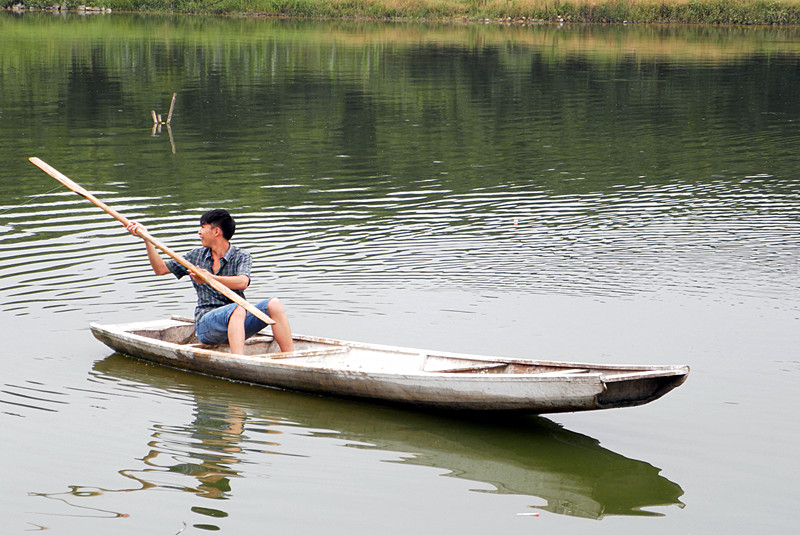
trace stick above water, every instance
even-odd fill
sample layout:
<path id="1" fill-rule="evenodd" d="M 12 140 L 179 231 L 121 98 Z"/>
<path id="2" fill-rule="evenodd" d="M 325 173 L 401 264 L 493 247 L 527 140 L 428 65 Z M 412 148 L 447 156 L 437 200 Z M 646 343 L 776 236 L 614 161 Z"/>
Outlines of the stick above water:
<path id="1" fill-rule="evenodd" d="M 171 258 L 182 265 L 197 277 L 202 280 L 223 295 L 269 325 L 276 323 L 271 318 L 223 284 L 207 275 L 201 270 L 170 249 L 143 229 L 137 229 L 137 235 L 162 251 Z M 121 214 L 98 199 L 78 184 L 48 164 L 36 157 L 32 157 L 28 160 L 72 191 L 82 196 L 100 208 L 119 221 L 126 227 L 130 226 L 131 221 Z"/>

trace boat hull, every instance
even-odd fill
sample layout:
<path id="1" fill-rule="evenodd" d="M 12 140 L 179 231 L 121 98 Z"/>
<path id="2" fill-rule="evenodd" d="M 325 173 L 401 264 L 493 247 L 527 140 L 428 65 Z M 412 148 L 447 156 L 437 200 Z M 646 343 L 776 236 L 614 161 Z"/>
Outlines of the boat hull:
<path id="1" fill-rule="evenodd" d="M 196 343 L 181 343 L 191 338 L 192 326 L 177 320 L 157 320 L 152 322 L 117 325 L 91 325 L 93 334 L 106 345 L 120 353 L 168 366 L 248 383 L 319 394 L 413 405 L 436 409 L 482 411 L 524 411 L 534 413 L 546 413 L 591 410 L 638 405 L 657 399 L 683 382 L 689 371 L 685 366 L 618 367 L 487 357 L 358 343 L 296 335 L 294 353 L 280 353 L 273 340 L 267 337 L 249 341 L 245 355 L 231 355 L 225 346 L 206 346 Z"/>

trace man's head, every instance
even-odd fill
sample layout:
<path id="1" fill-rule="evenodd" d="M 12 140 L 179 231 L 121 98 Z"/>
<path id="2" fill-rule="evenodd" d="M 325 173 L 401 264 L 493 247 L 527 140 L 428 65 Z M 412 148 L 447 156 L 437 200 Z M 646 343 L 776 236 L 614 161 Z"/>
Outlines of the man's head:
<path id="1" fill-rule="evenodd" d="M 203 214 L 200 219 L 200 226 L 207 225 L 219 228 L 222 233 L 222 235 L 226 240 L 230 241 L 235 231 L 235 222 L 227 210 L 221 209 L 213 209 Z"/>

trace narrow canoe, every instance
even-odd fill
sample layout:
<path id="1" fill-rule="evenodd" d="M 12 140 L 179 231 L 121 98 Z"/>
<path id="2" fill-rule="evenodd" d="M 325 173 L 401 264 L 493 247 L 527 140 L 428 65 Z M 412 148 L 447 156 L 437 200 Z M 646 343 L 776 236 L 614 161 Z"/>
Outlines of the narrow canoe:
<path id="1" fill-rule="evenodd" d="M 434 409 L 488 411 L 524 411 L 537 414 L 603 409 L 641 405 L 657 399 L 684 382 L 689 372 L 689 366 L 642 366 L 586 364 L 460 354 L 353 342 L 294 334 L 295 352 L 281 353 L 273 338 L 263 332 L 247 341 L 244 355 L 231 355 L 226 345 L 212 346 L 199 343 L 194 335 L 194 323 L 181 317 L 133 323 L 110 325 L 91 324 L 95 337 L 117 352 L 168 366 L 253 384 L 341 397 L 349 397 L 389 403 L 408 404 Z"/>

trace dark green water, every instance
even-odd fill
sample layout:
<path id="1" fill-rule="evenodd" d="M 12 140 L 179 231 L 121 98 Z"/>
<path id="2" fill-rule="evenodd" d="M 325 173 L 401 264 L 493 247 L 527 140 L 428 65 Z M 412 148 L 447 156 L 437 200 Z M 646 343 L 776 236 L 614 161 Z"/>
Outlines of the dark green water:
<path id="1" fill-rule="evenodd" d="M 623 533 L 790 532 L 799 518 L 790 502 L 800 428 L 792 411 L 800 372 L 800 163 L 795 155 L 800 125 L 800 30 L 735 28 L 594 26 L 519 28 L 119 15 L 87 17 L 0 13 L 0 327 L 6 341 L 0 361 L 0 419 L 6 432 L 2 515 L 10 533 L 47 529 L 54 533 L 242 533 L 250 531 L 309 533 L 503 532 Z M 86 325 L 191 313 L 194 297 L 189 285 L 150 275 L 142 245 L 105 214 L 62 187 L 26 161 L 41 157 L 181 252 L 196 245 L 197 218 L 208 207 L 226 207 L 240 222 L 234 242 L 255 254 L 251 299 L 280 295 L 296 331 L 350 339 L 480 353 L 579 361 L 690 364 L 689 382 L 660 401 L 640 408 L 542 418 L 470 419 L 419 413 L 280 392 L 179 373 L 113 355 L 91 337 Z M 166 117 L 173 92 L 178 94 L 171 125 L 153 128 L 151 109 Z"/>

